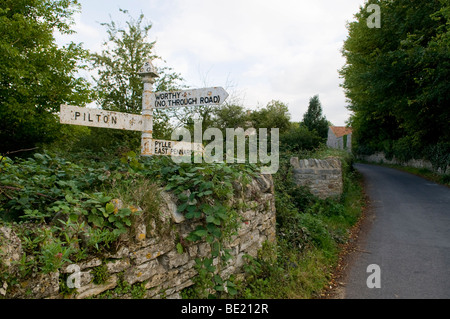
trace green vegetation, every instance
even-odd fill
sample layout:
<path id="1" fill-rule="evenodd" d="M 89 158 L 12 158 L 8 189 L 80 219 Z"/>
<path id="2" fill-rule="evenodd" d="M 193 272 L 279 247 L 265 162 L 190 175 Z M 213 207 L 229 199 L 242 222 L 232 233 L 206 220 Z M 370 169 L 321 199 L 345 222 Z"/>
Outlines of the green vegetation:
<path id="1" fill-rule="evenodd" d="M 108 290 L 95 297 L 91 297 L 91 299 L 116 299 L 125 296 L 129 296 L 133 299 L 141 299 L 145 298 L 145 295 L 147 291 L 145 288 L 145 281 L 143 282 L 136 283 L 132 285 L 126 281 L 123 277 L 123 271 L 117 274 L 118 278 L 116 287 L 112 290 Z"/>
<path id="2" fill-rule="evenodd" d="M 311 98 L 309 104 L 307 112 L 303 115 L 303 122 L 306 127 L 312 132 L 316 132 L 319 137 L 326 140 L 328 133 L 328 129 L 329 125 L 326 117 L 322 115 L 322 109 L 318 94 L 314 96 Z"/>
<path id="3" fill-rule="evenodd" d="M 356 15 L 356 20 L 348 25 L 349 35 L 344 45 L 343 54 L 347 62 L 340 72 L 345 81 L 343 86 L 350 103 L 349 109 L 353 112 L 350 123 L 354 131 L 353 138 L 355 152 L 365 155 L 383 151 L 389 159 L 394 156 L 402 162 L 413 158 L 430 160 L 435 168 L 445 170 L 450 163 L 450 132 L 447 127 L 450 122 L 450 85 L 448 79 L 450 75 L 450 4 L 448 0 L 417 1 L 412 2 L 407 0 L 391 1 L 384 0 L 380 1 L 369 0 Z M 379 4 L 381 11 L 381 28 L 367 28 L 367 19 L 370 14 L 366 9 L 369 4 Z"/>
<path id="4" fill-rule="evenodd" d="M 203 221 L 198 227 L 187 236 L 186 240 L 192 242 L 205 241 L 211 246 L 211 256 L 207 258 L 196 258 L 196 269 L 199 274 L 196 279 L 196 284 L 192 293 L 195 297 L 200 298 L 213 297 L 207 290 L 213 287 L 216 293 L 215 297 L 222 295 L 226 285 L 229 295 L 237 294 L 232 281 L 221 278 L 222 277 L 214 272 L 221 269 L 232 256 L 229 249 L 223 247 L 237 232 L 240 221 L 236 208 L 228 204 L 234 193 L 233 182 L 239 182 L 245 185 L 256 172 L 256 166 L 249 164 L 224 164 L 219 163 L 207 164 L 183 164 L 177 165 L 167 158 L 162 157 L 161 161 L 163 165 L 159 171 L 161 181 L 166 185 L 165 189 L 177 195 L 180 203 L 177 210 L 188 219 Z M 214 266 L 212 260 L 219 256 L 219 264 Z M 176 248 L 182 252 L 182 244 Z"/>
<path id="5" fill-rule="evenodd" d="M 89 58 L 93 68 L 99 75 L 93 78 L 95 84 L 93 90 L 96 100 L 102 109 L 137 114 L 141 114 L 143 86 L 141 77 L 137 74 L 139 70 L 147 60 L 163 60 L 152 52 L 155 42 L 147 42 L 152 25 L 146 22 L 142 13 L 136 20 L 125 10 L 120 9 L 120 12 L 129 16 L 125 29 L 113 21 L 102 23 L 108 33 L 108 40 L 103 43 L 104 48 L 101 53 L 92 53 Z M 121 131 L 97 129 L 93 128 L 91 137 L 83 144 L 88 147 L 92 140 L 98 139 L 102 141 L 109 140 L 115 141 L 119 139 L 125 140 L 127 145 L 133 149 L 138 146 L 140 132 Z M 175 73 L 168 67 L 161 67 L 157 68 L 159 76 L 154 85 L 154 91 L 163 91 L 179 89 L 183 80 L 179 74 Z M 158 138 L 170 139 L 171 127 L 167 111 L 153 110 L 153 130 Z"/>
<path id="6" fill-rule="evenodd" d="M 109 36 L 106 45 L 113 49 L 91 54 L 74 43 L 61 48 L 56 45 L 53 32 L 70 33 L 73 13 L 80 8 L 75 0 L 23 0 L 19 1 L 3 1 L 0 7 L 0 26 L 3 36 L 0 42 L 0 107 L 0 222 L 13 228 L 22 242 L 23 256 L 13 265 L 19 271 L 13 276 L 7 273 L 4 262 L 0 262 L 0 282 L 12 287 L 36 273 L 51 273 L 67 265 L 116 248 L 136 220 L 149 224 L 159 220 L 159 190 L 163 188 L 174 193 L 179 201 L 178 212 L 200 224 L 186 238 L 176 243 L 177 251 L 183 253 L 187 242 L 205 241 L 211 248 L 211 255 L 195 261 L 198 274 L 193 287 L 183 292 L 185 297 L 210 298 L 313 298 L 319 296 L 337 259 L 340 244 L 347 240 L 348 230 L 358 219 L 362 204 L 362 195 L 357 174 L 352 169 L 349 153 L 329 150 L 323 147 L 326 121 L 317 95 L 313 97 L 302 122 L 292 123 L 287 105 L 280 101 L 272 101 L 258 110 L 247 110 L 237 103 L 231 103 L 220 108 L 200 107 L 172 113 L 182 126 L 192 129 L 194 113 L 202 120 L 203 128 L 280 128 L 280 170 L 274 175 L 277 216 L 277 244 L 265 244 L 256 259 L 247 256 L 246 279 L 222 278 L 215 274 L 232 257 L 225 246 L 240 225 L 239 207 L 230 204 L 234 182 L 247 183 L 258 170 L 258 165 L 221 163 L 179 164 L 166 157 L 143 158 L 138 156 L 139 136 L 135 133 L 59 124 L 57 113 L 61 103 L 83 106 L 95 99 L 105 109 L 140 113 L 142 84 L 136 74 L 145 58 L 157 58 L 152 54 L 153 43 L 145 43 L 151 25 L 145 25 L 142 14 L 138 19 L 131 18 L 123 30 L 113 22 L 104 23 Z M 340 199 L 320 200 L 293 183 L 289 161 L 291 156 L 324 158 L 328 156 L 338 156 L 343 160 L 345 191 Z M 144 298 L 145 283 L 130 285 L 119 276 L 117 288 L 101 295 L 107 299 L 129 293 L 134 298 Z M 162 67 L 155 91 L 182 87 L 180 75 Z M 155 113 L 154 137 L 166 138 L 173 128 L 167 113 Z M 87 80 L 74 75 L 88 65 L 100 72 L 92 90 Z M 109 279 L 104 265 L 92 270 L 94 284 L 101 284 Z M 69 295 L 74 292 L 65 285 L 66 273 L 60 276 L 61 295 Z M 157 225 L 157 232 L 163 232 L 171 225 Z M 123 200 L 123 208 L 118 208 L 116 198 Z M 20 152 L 33 147 L 33 153 Z M 212 264 L 217 256 L 220 263 Z"/>
<path id="7" fill-rule="evenodd" d="M 109 194 L 115 194 L 117 180 L 123 179 L 122 188 L 134 181 L 125 181 L 125 177 L 133 176 L 134 170 L 127 164 L 123 164 L 118 160 L 100 163 L 88 160 L 80 161 L 76 164 L 68 160 L 55 155 L 37 153 L 30 159 L 17 159 L 2 158 L 0 165 L 0 222 L 9 224 L 18 229 L 24 252 L 23 264 L 24 270 L 23 277 L 29 275 L 32 269 L 48 273 L 58 269 L 68 262 L 73 263 L 86 258 L 88 254 L 109 249 L 118 239 L 120 235 L 128 231 L 133 217 L 139 213 L 132 207 L 143 203 L 138 201 L 127 202 L 131 208 L 116 208 Z M 18 224 L 24 226 L 19 228 Z"/>
<path id="8" fill-rule="evenodd" d="M 37 153 L 31 158 L 25 159 L 4 157 L 0 163 L 0 217 L 11 225 L 21 224 L 19 235 L 23 243 L 24 255 L 19 263 L 20 277 L 7 281 L 12 285 L 20 279 L 27 278 L 33 271 L 52 272 L 66 264 L 83 260 L 90 254 L 115 247 L 120 235 L 128 230 L 133 216 L 140 213 L 132 208 L 139 206 L 146 212 L 157 212 L 158 202 L 157 188 L 163 187 L 177 195 L 181 204 L 177 208 L 188 218 L 203 222 L 185 239 L 193 242 L 204 240 L 211 245 L 211 257 L 196 260 L 197 277 L 195 286 L 184 293 L 185 297 L 207 298 L 212 296 L 210 288 L 215 288 L 214 297 L 256 298 L 313 298 L 318 296 L 329 279 L 339 252 L 339 245 L 347 240 L 348 230 L 358 219 L 362 205 L 362 194 L 357 175 L 351 168 L 351 155 L 346 152 L 323 148 L 299 153 L 282 152 L 280 170 L 274 175 L 276 198 L 277 220 L 277 245 L 265 244 L 257 258 L 248 257 L 246 281 L 240 281 L 233 277 L 226 280 L 214 274 L 218 267 L 222 267 L 230 257 L 229 251 L 223 248 L 226 241 L 236 232 L 240 220 L 237 211 L 238 207 L 232 207 L 227 204 L 233 192 L 232 182 L 238 181 L 246 183 L 257 170 L 257 166 L 246 164 L 177 164 L 167 157 L 140 158 L 132 151 L 119 157 L 102 154 L 77 153 L 60 155 L 47 153 Z M 289 158 L 294 155 L 304 157 L 325 158 L 329 156 L 338 156 L 343 160 L 345 191 L 341 198 L 324 200 L 316 198 L 306 189 L 297 186 L 292 182 Z M 107 279 L 105 269 L 98 267 L 93 272 L 95 283 L 102 283 Z M 112 199 L 120 197 L 128 207 L 116 211 Z M 221 263 L 212 265 L 213 257 L 220 257 Z M 184 251 L 183 242 L 179 242 L 178 249 Z M 71 294 L 67 287 L 61 293 Z M 148 222 L 150 217 L 146 215 L 141 217 Z M 142 291 L 142 287 L 135 287 L 136 291 Z"/>
<path id="9" fill-rule="evenodd" d="M 51 142 L 56 151 L 80 152 L 87 150 L 95 153 L 104 152 L 117 152 L 121 154 L 139 147 L 139 132 L 100 129 L 95 127 L 80 127 L 60 124 L 57 113 L 61 104 L 84 106 L 94 101 L 104 109 L 132 113 L 141 113 L 143 86 L 138 71 L 147 59 L 162 59 L 153 53 L 154 42 L 147 42 L 152 25 L 146 22 L 142 14 L 136 19 L 130 16 L 127 10 L 119 10 L 129 18 L 124 28 L 113 21 L 102 23 L 109 35 L 101 53 L 89 52 L 74 42 L 61 49 L 56 43 L 53 32 L 72 33 L 73 14 L 81 9 L 76 0 L 23 0 L 19 1 L 3 1 L 0 7 L 0 26 L 3 35 L 0 47 L 2 59 L 0 66 L 0 140 L 0 154 L 25 156 L 23 150 L 48 149 Z M 262 108 L 250 111 L 233 101 L 220 108 L 205 106 L 167 110 L 153 110 L 153 137 L 168 140 L 174 128 L 180 125 L 192 129 L 194 116 L 200 119 L 204 130 L 209 127 L 228 128 L 277 128 L 287 141 L 292 130 L 297 136 L 289 141 L 295 150 L 304 146 L 310 149 L 317 147 L 323 137 L 323 124 L 320 130 L 316 124 L 323 120 L 317 95 L 312 100 L 304 123 L 291 123 L 287 104 L 280 101 L 272 101 Z M 168 67 L 160 67 L 154 88 L 156 92 L 184 88 L 182 76 Z M 95 71 L 98 75 L 92 78 L 94 84 L 77 74 L 81 70 Z M 176 119 L 176 124 L 168 119 Z"/>
<path id="10" fill-rule="evenodd" d="M 296 155 L 305 158 L 325 158 L 329 156 L 338 156 L 343 162 L 344 193 L 340 198 L 323 200 L 315 197 L 305 188 L 296 186 L 293 182 L 291 177 L 292 173 L 288 166 L 290 156 L 284 157 L 279 172 L 274 175 L 276 198 L 277 222 L 277 239 L 276 244 L 265 244 L 256 258 L 247 257 L 248 263 L 245 267 L 247 276 L 245 281 L 238 283 L 238 298 L 318 298 L 329 281 L 338 259 L 340 245 L 345 243 L 348 239 L 350 229 L 358 220 L 361 215 L 364 203 L 360 175 L 351 167 L 352 157 L 345 151 L 331 150 L 323 147 L 317 150 L 303 153 Z"/>
<path id="11" fill-rule="evenodd" d="M 91 100 L 88 81 L 75 75 L 80 70 L 84 68 L 88 54 L 80 44 L 71 43 L 63 47 L 58 47 L 55 42 L 54 32 L 71 33 L 72 15 L 80 9 L 77 1 L 21 0 L 4 0 L 0 5 L 0 154 L 21 149 L 33 148 L 38 143 L 48 143 L 57 139 L 61 129 L 55 114 L 62 103 L 73 104 L 83 106 Z"/>
<path id="12" fill-rule="evenodd" d="M 208 297 L 206 283 L 212 283 L 217 293 L 222 294 L 225 283 L 229 294 L 233 294 L 234 283 L 214 274 L 215 270 L 225 264 L 231 257 L 229 250 L 224 249 L 224 243 L 236 233 L 240 220 L 236 208 L 227 204 L 234 193 L 232 182 L 238 181 L 245 184 L 256 171 L 255 165 L 241 164 L 177 164 L 167 157 L 142 158 L 129 151 L 120 158 L 112 157 L 98 161 L 96 153 L 95 160 L 78 158 L 87 153 L 66 155 L 64 159 L 57 155 L 35 153 L 32 158 L 13 160 L 4 156 L 0 164 L 0 221 L 20 230 L 19 237 L 23 243 L 24 255 L 18 266 L 24 271 L 9 284 L 13 285 L 20 279 L 25 279 L 34 271 L 46 273 L 56 271 L 66 264 L 75 263 L 86 258 L 89 254 L 109 250 L 120 242 L 119 236 L 129 231 L 133 218 L 137 216 L 148 223 L 152 218 L 158 220 L 159 207 L 157 189 L 163 187 L 178 196 L 180 203 L 178 210 L 188 219 L 194 219 L 202 222 L 185 240 L 193 242 L 204 240 L 211 245 L 211 257 L 195 260 L 203 282 L 197 286 L 197 296 Z M 94 283 L 100 284 L 107 280 L 105 265 L 93 269 Z M 119 195 L 127 208 L 116 208 L 113 195 Z M 212 259 L 220 256 L 221 263 L 212 266 Z M 158 231 L 164 228 L 157 224 Z M 143 211 L 137 210 L 138 205 Z"/>
<path id="13" fill-rule="evenodd" d="M 106 282 L 109 279 L 110 275 L 105 264 L 101 265 L 92 269 L 93 281 L 96 284 L 102 284 Z"/>

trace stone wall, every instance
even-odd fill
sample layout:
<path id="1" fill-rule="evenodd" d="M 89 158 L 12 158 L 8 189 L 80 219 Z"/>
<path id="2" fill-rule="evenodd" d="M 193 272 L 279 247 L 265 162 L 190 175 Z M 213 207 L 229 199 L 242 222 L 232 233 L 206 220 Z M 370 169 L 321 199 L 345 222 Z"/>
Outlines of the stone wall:
<path id="1" fill-rule="evenodd" d="M 394 157 L 388 160 L 383 152 L 379 152 L 369 155 L 359 155 L 358 158 L 365 161 L 373 163 L 380 163 L 400 165 L 405 166 L 417 168 L 423 168 L 441 174 L 445 173 L 440 169 L 434 169 L 432 164 L 430 161 L 422 159 L 411 159 L 406 162 L 402 162 Z M 450 166 L 447 166 L 446 172 L 450 172 Z"/>
<path id="2" fill-rule="evenodd" d="M 99 255 L 93 255 L 75 264 L 66 264 L 54 273 L 32 273 L 24 280 L 8 286 L 7 282 L 1 282 L 5 276 L 0 276 L 0 298 L 72 298 L 81 299 L 95 296 L 108 291 L 116 298 L 130 298 L 134 297 L 130 290 L 114 289 L 120 285 L 137 285 L 144 292 L 139 298 L 180 298 L 180 292 L 185 288 L 193 285 L 193 279 L 197 274 L 194 267 L 196 257 L 209 257 L 211 250 L 209 245 L 205 242 L 189 243 L 183 240 L 201 221 L 186 220 L 177 211 L 177 199 L 172 195 L 162 191 L 161 215 L 162 221 L 166 228 L 157 223 L 144 223 L 138 219 L 134 222 L 129 233 L 119 239 L 119 244 L 110 251 Z M 238 208 L 240 226 L 237 234 L 231 237 L 226 245 L 231 250 L 232 260 L 220 270 L 222 277 L 242 273 L 243 255 L 248 254 L 254 257 L 264 241 L 275 242 L 275 206 L 273 181 L 271 175 L 261 175 L 245 186 L 235 183 L 234 188 L 233 206 Z M 4 226 L 0 228 L 0 252 L 3 262 L 3 270 L 14 276 L 23 252 L 21 241 L 11 228 Z M 60 280 L 67 280 L 68 275 L 74 279 L 76 275 L 81 286 L 68 296 L 61 293 Z M 96 274 L 100 271 L 104 279 L 101 283 L 95 283 Z M 116 207 L 123 205 L 120 200 L 115 200 Z M 182 253 L 176 244 L 183 242 Z"/>
<path id="3" fill-rule="evenodd" d="M 341 195 L 343 191 L 342 168 L 341 162 L 339 159 L 330 157 L 324 160 L 314 159 L 304 159 L 300 160 L 296 157 L 292 157 L 290 161 L 293 171 L 294 180 L 297 185 L 301 186 L 305 186 L 309 188 L 312 194 L 317 196 L 322 199 L 330 197 L 337 197 Z"/>

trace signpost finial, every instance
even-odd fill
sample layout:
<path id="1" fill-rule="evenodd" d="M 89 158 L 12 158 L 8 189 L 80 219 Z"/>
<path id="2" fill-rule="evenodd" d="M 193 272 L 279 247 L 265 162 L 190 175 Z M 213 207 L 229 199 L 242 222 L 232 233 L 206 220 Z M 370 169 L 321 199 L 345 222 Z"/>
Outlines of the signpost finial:
<path id="1" fill-rule="evenodd" d="M 153 65 L 151 60 L 150 59 L 146 61 L 142 67 L 138 72 L 139 75 L 143 77 L 148 77 L 155 78 L 160 76 L 158 75 L 155 67 Z"/>

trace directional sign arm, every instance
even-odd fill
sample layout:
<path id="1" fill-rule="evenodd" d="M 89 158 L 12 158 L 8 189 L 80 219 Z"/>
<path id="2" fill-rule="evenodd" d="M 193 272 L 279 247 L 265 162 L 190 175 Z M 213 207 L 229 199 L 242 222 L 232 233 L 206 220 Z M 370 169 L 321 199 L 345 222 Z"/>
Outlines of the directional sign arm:
<path id="1" fill-rule="evenodd" d="M 150 104 L 152 108 L 170 108 L 205 105 L 219 105 L 223 103 L 229 95 L 222 87 L 211 87 L 207 88 L 177 91 L 157 92 L 152 94 L 150 100 Z"/>
<path id="2" fill-rule="evenodd" d="M 192 143 L 180 141 L 157 140 L 153 139 L 151 147 L 151 155 L 158 155 L 179 156 L 183 156 L 190 155 L 193 153 L 197 153 L 201 154 L 204 152 L 204 148 L 203 144 L 199 143 Z"/>
<path id="3" fill-rule="evenodd" d="M 141 131 L 143 130 L 143 121 L 141 115 L 118 112 L 102 110 L 103 109 L 95 109 L 66 105 L 61 105 L 60 110 L 60 123 L 64 124 L 81 125 L 85 126 L 109 128 L 126 130 Z"/>

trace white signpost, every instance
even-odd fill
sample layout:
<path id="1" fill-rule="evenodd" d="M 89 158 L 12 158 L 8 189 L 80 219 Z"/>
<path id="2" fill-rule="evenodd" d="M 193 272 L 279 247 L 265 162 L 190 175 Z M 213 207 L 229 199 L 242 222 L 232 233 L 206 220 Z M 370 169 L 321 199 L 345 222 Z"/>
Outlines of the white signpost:
<path id="1" fill-rule="evenodd" d="M 150 60 L 144 64 L 139 73 L 142 77 L 144 88 L 142 100 L 142 115 L 124 113 L 120 112 L 107 111 L 99 109 L 82 108 L 77 106 L 61 105 L 60 112 L 60 123 L 67 124 L 128 130 L 141 131 L 141 156 L 163 155 L 176 156 L 183 156 L 198 152 L 203 154 L 204 150 L 202 143 L 192 143 L 175 141 L 157 140 L 152 138 L 153 128 L 153 108 L 168 108 L 207 105 L 221 105 L 229 95 L 222 87 L 216 87 L 177 91 L 152 93 L 152 87 L 154 80 L 158 75 Z"/>
<path id="2" fill-rule="evenodd" d="M 150 104 L 152 108 L 171 108 L 191 106 L 210 105 L 219 105 L 228 97 L 228 93 L 221 87 L 213 87 L 209 88 L 205 88 L 187 90 L 168 92 L 159 92 L 152 94 L 150 100 Z"/>
<path id="3" fill-rule="evenodd" d="M 183 156 L 190 155 L 194 153 L 204 153 L 204 148 L 201 143 L 191 143 L 179 141 L 174 141 L 160 140 L 152 139 L 152 154 L 155 155 Z"/>
<path id="4" fill-rule="evenodd" d="M 66 105 L 61 105 L 60 110 L 60 123 L 67 124 L 107 128 L 128 130 L 139 131 L 143 131 L 143 119 L 141 115 L 124 113 L 81 107 Z"/>

